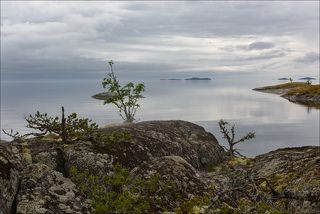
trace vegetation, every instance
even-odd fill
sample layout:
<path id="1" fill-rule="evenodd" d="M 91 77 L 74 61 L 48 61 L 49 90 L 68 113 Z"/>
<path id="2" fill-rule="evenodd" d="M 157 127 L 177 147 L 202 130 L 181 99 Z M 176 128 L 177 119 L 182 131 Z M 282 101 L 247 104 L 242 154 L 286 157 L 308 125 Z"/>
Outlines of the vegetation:
<path id="1" fill-rule="evenodd" d="M 93 138 L 94 133 L 98 130 L 98 125 L 87 118 L 81 119 L 78 118 L 76 113 L 73 113 L 65 117 L 64 111 L 64 107 L 62 107 L 62 115 L 60 120 L 59 117 L 52 117 L 45 113 L 40 113 L 38 110 L 35 115 L 30 115 L 24 118 L 27 122 L 27 127 L 39 132 L 34 132 L 28 133 L 24 135 L 20 135 L 19 132 L 13 132 L 13 130 L 8 132 L 1 130 L 6 134 L 14 138 L 15 140 L 25 138 L 29 136 L 33 136 L 38 137 L 44 136 L 48 134 L 55 134 L 59 136 L 64 143 L 70 142 L 76 140 L 87 140 Z"/>
<path id="2" fill-rule="evenodd" d="M 110 61 L 109 63 L 111 70 L 104 79 L 102 83 L 103 88 L 106 88 L 110 95 L 105 101 L 104 104 L 114 104 L 118 109 L 119 113 L 123 120 L 132 123 L 135 119 L 135 115 L 137 111 L 140 106 L 138 103 L 139 99 L 143 97 L 141 94 L 145 89 L 145 85 L 142 83 L 135 84 L 130 82 L 123 86 L 120 85 L 119 81 L 113 71 L 113 61 Z"/>
<path id="3" fill-rule="evenodd" d="M 277 89 L 288 89 L 287 95 L 304 94 L 316 95 L 320 95 L 320 85 L 311 85 L 311 83 L 309 82 L 289 82 L 291 83 L 279 84 L 280 85 L 268 86 L 262 88 L 265 90 L 267 90 L 272 89 L 270 90 Z"/>
<path id="4" fill-rule="evenodd" d="M 116 164 L 114 167 L 114 172 L 110 175 L 99 176 L 90 174 L 89 171 L 80 171 L 75 167 L 71 167 L 70 170 L 71 179 L 79 186 L 81 191 L 91 199 L 91 203 L 97 214 L 98 213 L 153 213 L 155 205 L 160 206 L 166 202 L 159 199 L 164 196 L 168 195 L 174 187 L 172 182 L 162 179 L 159 174 L 155 174 L 145 179 L 134 179 L 130 177 L 128 169 Z"/>
<path id="5" fill-rule="evenodd" d="M 313 95 L 320 95 L 320 86 L 319 84 L 317 85 L 308 85 L 297 87 L 292 89 L 287 92 L 287 95 L 306 94 Z"/>
<path id="6" fill-rule="evenodd" d="M 78 118 L 77 114 L 73 113 L 65 117 L 64 111 L 64 107 L 62 107 L 62 114 L 61 119 L 58 117 L 52 117 L 45 113 L 40 113 L 38 110 L 35 115 L 30 115 L 24 118 L 27 122 L 27 127 L 35 130 L 38 132 L 33 132 L 22 135 L 18 132 L 14 132 L 12 129 L 10 132 L 3 130 L 2 131 L 6 134 L 11 137 L 15 140 L 21 140 L 31 136 L 37 137 L 41 137 L 44 139 L 61 139 L 63 143 L 68 143 L 76 141 L 89 141 L 93 142 L 97 144 L 108 145 L 112 145 L 122 141 L 125 141 L 131 139 L 131 134 L 127 132 L 113 132 L 107 135 L 103 133 L 98 130 L 98 125 L 91 120 L 86 118 Z"/>
<path id="7" fill-rule="evenodd" d="M 250 132 L 238 140 L 235 140 L 235 124 L 231 125 L 230 130 L 226 127 L 229 125 L 230 127 L 229 123 L 223 120 L 221 120 L 219 121 L 219 125 L 222 135 L 223 133 L 223 138 L 227 139 L 227 140 L 229 147 L 227 150 L 228 150 L 231 157 L 233 157 L 237 154 L 240 155 L 240 153 L 234 147 L 235 145 L 245 141 L 248 140 L 255 138 L 255 134 L 254 132 Z"/>
<path id="8" fill-rule="evenodd" d="M 278 84 L 280 85 L 268 86 L 262 88 L 264 89 L 290 89 L 303 86 L 307 86 L 308 84 L 304 82 L 288 82 L 290 83 Z"/>

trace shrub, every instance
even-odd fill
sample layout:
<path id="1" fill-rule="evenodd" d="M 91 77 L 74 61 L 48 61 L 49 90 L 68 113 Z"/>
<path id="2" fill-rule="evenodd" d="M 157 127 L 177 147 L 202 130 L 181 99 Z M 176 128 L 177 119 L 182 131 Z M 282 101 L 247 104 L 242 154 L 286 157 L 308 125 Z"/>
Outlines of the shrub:
<path id="1" fill-rule="evenodd" d="M 102 83 L 103 87 L 107 89 L 107 92 L 111 95 L 105 100 L 104 104 L 114 104 L 118 109 L 119 113 L 123 120 L 130 123 L 135 120 L 135 116 L 137 109 L 141 106 L 137 103 L 142 96 L 141 94 L 145 89 L 145 85 L 142 83 L 135 84 L 130 82 L 123 86 L 121 86 L 118 79 L 113 71 L 113 61 L 110 61 L 109 63 L 111 70 L 104 79 Z"/>

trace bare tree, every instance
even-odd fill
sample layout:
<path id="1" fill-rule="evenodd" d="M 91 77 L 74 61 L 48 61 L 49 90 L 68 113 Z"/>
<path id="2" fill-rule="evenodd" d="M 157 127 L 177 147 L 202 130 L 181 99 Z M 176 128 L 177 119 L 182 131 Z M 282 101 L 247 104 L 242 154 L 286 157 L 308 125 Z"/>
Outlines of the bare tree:
<path id="1" fill-rule="evenodd" d="M 229 152 L 231 157 L 234 157 L 235 155 L 236 154 L 241 155 L 234 147 L 236 144 L 255 138 L 255 134 L 254 132 L 250 132 L 238 140 L 235 140 L 235 124 L 231 125 L 227 122 L 223 120 L 221 120 L 219 121 L 219 125 L 222 135 L 223 133 L 223 139 L 224 137 L 227 141 L 229 146 L 229 149 L 227 149 Z M 227 125 L 228 127 L 229 125 L 230 129 L 228 129 Z"/>

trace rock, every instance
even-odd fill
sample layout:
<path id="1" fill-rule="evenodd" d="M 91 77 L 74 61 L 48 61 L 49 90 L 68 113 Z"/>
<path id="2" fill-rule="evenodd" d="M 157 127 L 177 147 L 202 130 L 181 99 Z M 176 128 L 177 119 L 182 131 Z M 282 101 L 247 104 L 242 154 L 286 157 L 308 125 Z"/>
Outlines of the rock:
<path id="1" fill-rule="evenodd" d="M 100 130 L 105 133 L 112 133 L 113 131 L 128 132 L 132 134 L 132 139 L 124 142 L 119 143 L 106 151 L 109 154 L 113 155 L 116 161 L 131 169 L 143 163 L 154 159 L 154 158 L 166 156 L 180 156 L 197 169 L 202 170 L 218 164 L 224 161 L 226 157 L 226 153 L 222 147 L 218 143 L 215 137 L 210 133 L 206 132 L 204 128 L 192 123 L 184 121 L 149 121 L 108 128 Z"/>
<path id="2" fill-rule="evenodd" d="M 265 177 L 273 181 L 274 186 L 277 191 L 285 193 L 289 198 L 285 200 L 287 209 L 290 213 L 317 213 L 320 209 L 320 147 L 312 146 L 306 146 L 308 147 L 290 148 L 281 149 L 258 156 L 255 158 L 255 162 L 252 168 L 256 177 Z"/>
<path id="3" fill-rule="evenodd" d="M 209 189 L 209 180 L 205 179 L 206 178 L 190 164 L 185 160 L 178 156 L 166 156 L 157 158 L 149 162 L 141 164 L 141 165 L 133 169 L 130 174 L 133 179 L 134 180 L 138 178 L 147 179 L 157 174 L 161 177 L 160 178 L 166 181 L 170 181 L 170 185 L 174 188 L 169 190 L 171 194 L 157 195 L 159 201 L 166 202 L 158 209 L 163 210 L 172 210 L 180 204 L 181 200 L 186 199 L 195 195 L 204 195 Z M 180 199 L 176 199 L 178 195 Z"/>
<path id="4" fill-rule="evenodd" d="M 83 171 L 88 170 L 91 174 L 100 175 L 104 175 L 108 174 L 113 171 L 113 165 L 115 164 L 114 159 L 112 155 L 106 153 L 102 153 L 97 150 L 94 150 L 92 145 L 90 145 L 83 143 L 76 143 L 78 144 L 68 145 L 63 148 L 63 156 L 65 164 L 65 171 L 69 171 L 70 167 L 75 166 L 78 170 Z"/>
<path id="5" fill-rule="evenodd" d="M 7 143 L 1 143 L 0 146 L 0 209 L 0 214 L 14 213 L 16 208 L 16 198 L 20 183 L 21 177 L 21 172 L 24 166 L 24 162 L 22 157 L 18 149 L 14 146 Z"/>
<path id="6" fill-rule="evenodd" d="M 284 98 L 285 98 L 290 101 L 294 103 L 302 104 L 307 106 L 312 107 L 320 108 L 320 95 L 301 94 L 295 94 L 293 95 L 285 94 L 281 96 Z"/>
<path id="7" fill-rule="evenodd" d="M 227 200 L 228 204 L 238 202 L 244 198 L 248 199 L 247 195 L 256 195 L 260 198 L 260 202 L 265 204 L 259 208 L 268 209 L 269 204 L 277 205 L 272 208 L 294 214 L 305 213 L 317 213 L 320 209 L 320 152 L 319 147 L 311 146 L 310 147 L 288 148 L 281 149 L 260 155 L 253 159 L 248 159 L 236 158 L 217 168 L 215 172 L 211 173 L 210 172 L 214 187 L 217 192 L 223 193 L 223 197 Z M 256 209 L 253 202 L 247 209 Z M 268 181 L 275 193 L 273 193 L 265 180 Z M 232 192 L 231 189 L 240 189 L 240 191 Z M 259 190 L 257 194 L 256 187 Z"/>
<path id="8" fill-rule="evenodd" d="M 115 131 L 132 133 L 130 138 L 107 144 L 92 142 L 75 142 L 68 144 L 62 144 L 60 140 L 34 138 L 18 142 L 0 143 L 0 214 L 19 213 L 93 213 L 90 203 L 88 192 L 80 191 L 74 182 L 78 181 L 76 177 L 69 178 L 69 169 L 74 166 L 80 173 L 85 171 L 90 173 L 78 177 L 82 182 L 87 176 L 89 184 L 95 179 L 99 182 L 104 182 L 105 175 L 114 175 L 114 164 L 119 163 L 125 167 L 130 179 L 124 182 L 121 177 L 116 177 L 115 181 L 124 183 L 123 190 L 130 190 L 133 184 L 138 184 L 133 188 L 143 188 L 142 192 L 153 192 L 141 199 L 151 200 L 149 211 L 153 213 L 162 211 L 187 210 L 201 213 L 206 212 L 211 198 L 216 198 L 227 203 L 213 204 L 212 209 L 207 213 L 219 213 L 218 209 L 244 213 L 271 213 L 276 212 L 270 205 L 276 205 L 279 210 L 291 213 L 317 213 L 320 208 L 320 148 L 312 146 L 306 147 L 281 149 L 251 158 L 229 158 L 214 136 L 195 124 L 183 121 L 150 121 L 103 128 L 101 132 L 109 134 Z M 159 180 L 151 185 L 155 192 L 145 188 L 143 183 L 157 175 Z M 271 191 L 266 181 L 261 178 L 268 180 L 275 192 Z M 139 193 L 139 191 L 130 192 L 134 199 Z M 116 190 L 107 184 L 105 191 Z M 250 195 L 254 196 L 255 200 L 248 201 Z M 94 183 L 95 186 L 103 183 Z M 241 205 L 244 199 L 248 200 Z"/>
<path id="9" fill-rule="evenodd" d="M 24 171 L 17 202 L 17 212 L 22 214 L 29 213 L 39 214 L 42 213 L 54 214 L 63 213 L 93 213 L 88 201 L 83 198 L 76 186 L 70 179 L 66 178 L 60 173 L 43 164 L 30 164 Z"/>

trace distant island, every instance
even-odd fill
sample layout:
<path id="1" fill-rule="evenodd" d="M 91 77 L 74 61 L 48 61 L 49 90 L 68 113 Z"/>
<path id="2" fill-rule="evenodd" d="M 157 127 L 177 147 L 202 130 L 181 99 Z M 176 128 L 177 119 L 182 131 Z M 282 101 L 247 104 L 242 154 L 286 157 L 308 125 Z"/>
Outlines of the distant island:
<path id="1" fill-rule="evenodd" d="M 181 80 L 183 79 L 175 78 L 171 78 L 167 79 L 159 79 L 162 80 Z"/>
<path id="2" fill-rule="evenodd" d="M 309 77 L 302 77 L 304 78 L 299 78 L 299 80 L 317 80 L 315 78 Z"/>
<path id="3" fill-rule="evenodd" d="M 205 78 L 197 77 L 193 77 L 191 78 L 187 78 L 184 80 L 212 80 L 209 78 Z"/>
<path id="4" fill-rule="evenodd" d="M 320 86 L 319 84 L 315 85 L 307 84 L 309 83 L 299 82 L 294 82 L 290 83 L 286 83 L 277 85 L 261 87 L 259 88 L 255 88 L 252 90 L 259 91 L 269 93 L 277 94 L 286 99 L 292 102 L 305 105 L 309 107 L 314 107 L 320 109 Z"/>
<path id="5" fill-rule="evenodd" d="M 289 78 L 278 78 L 278 80 L 289 80 Z"/>

